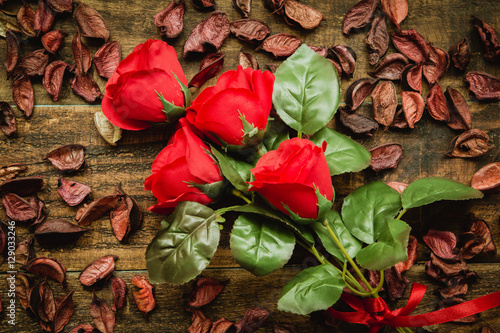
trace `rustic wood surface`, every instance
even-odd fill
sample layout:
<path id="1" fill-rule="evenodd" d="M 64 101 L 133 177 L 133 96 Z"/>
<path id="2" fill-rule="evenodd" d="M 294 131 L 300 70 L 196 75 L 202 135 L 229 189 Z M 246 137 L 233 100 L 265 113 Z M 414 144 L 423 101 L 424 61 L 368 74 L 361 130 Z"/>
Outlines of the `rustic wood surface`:
<path id="1" fill-rule="evenodd" d="M 143 190 L 143 181 L 149 175 L 152 160 L 165 145 L 173 129 L 162 124 L 140 132 L 125 132 L 117 147 L 110 146 L 101 138 L 93 124 L 93 114 L 101 109 L 99 103 L 88 105 L 71 91 L 69 74 L 65 79 L 64 90 L 60 102 L 53 102 L 38 80 L 34 82 L 36 107 L 31 118 L 26 120 L 16 108 L 18 131 L 13 137 L 0 136 L 0 166 L 15 163 L 26 163 L 29 169 L 21 175 L 43 175 L 46 184 L 38 196 L 47 204 L 49 219 L 61 218 L 73 221 L 77 208 L 68 207 L 56 193 L 57 181 L 60 176 L 92 185 L 94 199 L 112 193 L 116 184 L 121 182 L 124 190 L 137 199 L 145 214 L 143 226 L 130 237 L 128 243 L 119 243 L 113 234 L 107 217 L 90 224 L 88 231 L 75 245 L 49 250 L 35 244 L 36 255 L 57 258 L 68 270 L 68 290 L 75 289 L 75 312 L 67 328 L 82 323 L 91 323 L 89 308 L 91 291 L 82 287 L 77 280 L 79 272 L 93 260 L 105 254 L 119 255 L 116 275 L 125 279 L 129 287 L 127 307 L 117 312 L 116 332 L 185 332 L 190 324 L 190 315 L 184 309 L 192 284 L 176 287 L 163 284 L 155 286 L 158 307 L 147 319 L 141 315 L 132 300 L 130 279 L 134 274 L 146 275 L 144 253 L 164 217 L 149 212 L 147 208 L 156 202 L 152 194 Z M 472 114 L 472 126 L 488 133 L 495 148 L 486 155 L 473 160 L 453 159 L 444 157 L 450 141 L 458 133 L 435 121 L 427 113 L 413 130 L 379 131 L 371 138 L 355 138 L 368 148 L 390 142 L 398 142 L 404 147 L 404 156 L 397 169 L 377 174 L 370 170 L 333 177 L 338 203 L 356 187 L 374 180 L 410 182 L 424 176 L 445 176 L 468 185 L 473 174 L 485 164 L 500 161 L 500 103 L 481 103 L 469 98 L 463 72 L 450 68 L 440 82 L 443 87 L 450 86 L 459 90 L 467 98 Z M 235 321 L 241 319 L 246 308 L 257 305 L 267 307 L 273 313 L 261 332 L 272 332 L 272 322 L 293 322 L 301 332 L 368 332 L 363 326 L 344 324 L 338 329 L 327 328 L 315 317 L 299 316 L 276 311 L 280 288 L 311 259 L 303 251 L 297 250 L 288 267 L 265 277 L 256 277 L 241 269 L 232 258 L 229 247 L 230 220 L 222 235 L 221 244 L 209 268 L 202 275 L 231 281 L 214 303 L 206 307 L 206 314 L 214 320 L 223 317 Z M 470 40 L 472 59 L 467 71 L 483 71 L 500 78 L 500 64 L 485 62 L 478 36 L 471 23 L 471 15 L 475 15 L 491 25 L 500 33 L 500 8 L 497 1 L 428 0 L 409 0 L 409 14 L 402 24 L 402 29 L 417 29 L 427 40 L 446 50 L 465 36 Z M 408 274 L 411 281 L 427 284 L 430 289 L 415 314 L 433 310 L 439 299 L 432 293 L 439 285 L 424 273 L 424 264 L 429 258 L 429 251 L 421 239 L 430 227 L 462 233 L 468 212 L 472 212 L 489 223 L 496 244 L 500 246 L 500 192 L 485 195 L 485 199 L 467 202 L 447 202 L 411 210 L 405 216 L 419 242 L 418 262 Z M 368 29 L 356 31 L 347 37 L 341 34 L 342 18 L 356 0 L 323 1 L 315 0 L 303 1 L 324 13 L 327 18 L 314 31 L 304 31 L 287 25 L 282 18 L 267 11 L 260 0 L 253 0 L 251 17 L 261 19 L 270 25 L 272 33 L 287 32 L 300 37 L 305 43 L 319 46 L 339 44 L 349 45 L 357 52 L 356 70 L 352 79 L 342 79 L 343 92 L 355 80 L 366 76 L 373 68 L 368 63 L 364 39 Z M 169 1 L 119 0 L 84 0 L 86 4 L 99 11 L 110 27 L 111 39 L 121 42 L 123 58 L 136 46 L 149 38 L 160 38 L 152 19 L 153 15 L 167 5 Z M 41 157 L 55 148 L 71 142 L 85 145 L 87 166 L 84 171 L 63 176 Z M 465 298 L 470 299 L 500 290 L 500 255 L 491 256 L 481 255 L 469 261 L 481 279 L 471 287 Z M 257 51 L 230 35 L 221 49 L 225 56 L 223 71 L 236 68 L 239 49 L 254 54 L 261 65 L 282 62 L 261 51 Z M 481 327 L 488 325 L 500 332 L 500 308 L 484 312 L 478 322 L 471 325 L 443 324 L 433 328 L 436 332 L 480 332 Z M 26 315 L 18 303 L 16 327 L 8 326 L 5 311 L 0 314 L 0 332 L 42 332 L 37 323 Z M 72 64 L 71 39 L 76 33 L 76 25 L 70 13 L 57 17 L 54 28 L 69 32 L 58 57 Z M 209 14 L 197 11 L 188 0 L 182 35 L 170 42 L 182 56 L 182 47 L 193 26 Z M 13 104 L 11 86 L 4 67 L 0 66 L 0 100 Z M 186 59 L 180 58 L 188 80 L 199 70 L 200 58 Z M 231 21 L 241 18 L 228 0 L 218 0 L 218 9 L 225 11 Z M 7 264 L 0 265 L 0 294 L 5 306 L 7 298 L 6 274 Z M 42 46 L 33 41 L 23 41 L 23 55 Z M 19 8 L 19 1 L 9 0 L 4 8 L 8 11 Z M 371 115 L 371 104 L 368 98 L 359 112 Z M 98 49 L 99 42 L 83 39 L 93 53 Z M 17 227 L 19 239 L 27 238 L 28 232 L 22 227 Z M 0 43 L 0 59 L 5 59 L 6 49 L 3 39 Z M 103 91 L 105 83 L 94 71 L 93 75 Z M 331 126 L 344 133 L 344 129 L 333 119 Z M 97 294 L 109 300 L 108 289 Z M 64 291 L 53 283 L 56 296 Z M 0 208 L 0 220 L 6 220 L 5 212 Z M 424 82 L 423 96 L 427 96 L 428 86 Z M 215 78 L 208 81 L 204 87 L 215 84 Z M 37 1 L 28 1 L 34 9 Z M 405 297 L 396 306 L 405 305 Z M 191 89 L 194 96 L 201 90 Z M 396 51 L 390 46 L 388 53 Z M 389 30 L 396 29 L 388 23 Z"/>

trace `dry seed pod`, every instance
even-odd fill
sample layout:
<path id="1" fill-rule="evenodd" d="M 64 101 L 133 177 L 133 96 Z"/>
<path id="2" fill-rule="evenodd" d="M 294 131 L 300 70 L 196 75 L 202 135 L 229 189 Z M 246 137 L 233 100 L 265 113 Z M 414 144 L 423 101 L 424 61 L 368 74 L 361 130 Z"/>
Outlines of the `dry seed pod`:
<path id="1" fill-rule="evenodd" d="M 370 167 L 376 172 L 378 172 L 387 169 L 392 169 L 396 168 L 398 164 L 402 157 L 403 149 L 401 145 L 396 143 L 390 143 L 388 144 L 382 145 L 374 148 L 370 150 L 371 156 L 371 160 Z"/>
<path id="2" fill-rule="evenodd" d="M 103 39 L 106 43 L 110 36 L 110 32 L 104 20 L 100 14 L 94 9 L 83 3 L 80 3 L 74 13 L 75 18 L 80 29 L 82 35 L 86 37 L 97 38 Z"/>
<path id="3" fill-rule="evenodd" d="M 29 5 L 25 3 L 19 10 L 17 16 L 17 22 L 23 33 L 24 33 L 29 37 L 35 37 L 36 35 L 35 31 L 34 30 L 35 12 Z"/>
<path id="4" fill-rule="evenodd" d="M 58 30 L 54 30 L 49 32 L 42 36 L 41 40 L 42 44 L 46 50 L 50 53 L 55 54 L 59 49 L 63 42 L 64 38 L 67 34 L 66 32 Z"/>
<path id="5" fill-rule="evenodd" d="M 471 55 L 468 42 L 468 40 L 465 36 L 462 41 L 452 46 L 448 52 L 452 62 L 455 67 L 460 70 L 464 72 L 470 61 Z"/>
<path id="6" fill-rule="evenodd" d="M 480 72 L 468 72 L 465 79 L 469 84 L 469 90 L 472 95 L 476 98 L 481 101 L 500 101 L 500 80 L 497 78 L 489 74 Z"/>
<path id="7" fill-rule="evenodd" d="M 156 305 L 156 301 L 153 295 L 153 286 L 148 282 L 144 276 L 139 276 L 135 275 L 131 280 L 134 285 L 141 289 L 138 291 L 133 291 L 133 295 L 137 306 L 144 316 L 147 316 L 148 313 L 154 309 Z"/>
<path id="8" fill-rule="evenodd" d="M 485 155 L 487 153 L 494 147 L 489 144 L 489 136 L 484 132 L 478 129 L 471 129 L 457 136 L 452 140 L 449 152 L 445 155 L 449 157 L 468 158 L 473 158 Z"/>
<path id="9" fill-rule="evenodd" d="M 34 29 L 38 37 L 42 33 L 46 33 L 50 31 L 54 22 L 55 18 L 55 13 L 45 1 L 46 0 L 38 0 L 38 8 L 35 13 L 34 24 Z"/>
<path id="10" fill-rule="evenodd" d="M 116 207 L 120 199 L 121 195 L 111 195 L 109 196 L 102 197 L 94 201 L 88 205 L 83 205 L 77 213 L 76 220 L 81 225 L 88 225 L 94 221 L 100 218 L 105 214 Z"/>
<path id="11" fill-rule="evenodd" d="M 477 171 L 473 176 L 471 180 L 471 187 L 478 190 L 484 191 L 488 191 L 495 190 L 500 188 L 500 162 L 495 162 L 486 165 Z"/>
<path id="12" fill-rule="evenodd" d="M 491 26 L 478 18 L 473 16 L 473 23 L 477 30 L 479 34 L 485 49 L 484 58 L 489 61 L 497 61 L 500 57 L 500 46 L 498 38 L 495 31 L 492 26 Z"/>
<path id="13" fill-rule="evenodd" d="M 22 69 L 26 75 L 31 77 L 36 76 L 40 76 L 44 75 L 45 68 L 48 64 L 49 58 L 44 49 L 38 49 L 25 56 L 20 60 L 18 64 L 18 68 Z"/>
<path id="14" fill-rule="evenodd" d="M 61 296 L 55 300 L 56 307 L 56 311 L 53 322 L 53 332 L 61 332 L 72 317 L 74 310 L 74 304 L 72 298 L 72 296 L 75 290 L 71 290 L 68 294 Z"/>
<path id="15" fill-rule="evenodd" d="M 92 301 L 90 305 L 90 313 L 93 319 L 95 325 L 99 332 L 106 333 L 111 333 L 114 331 L 115 321 L 115 314 L 106 302 L 105 300 L 99 298 L 93 294 Z"/>
<path id="16" fill-rule="evenodd" d="M 245 18 L 248 18 L 249 14 L 250 16 L 251 8 L 251 4 L 252 0 L 233 0 L 232 3 L 233 3 L 233 7 Z"/>
<path id="17" fill-rule="evenodd" d="M 427 108 L 431 116 L 435 119 L 441 121 L 448 122 L 450 119 L 450 115 L 447 104 L 446 99 L 442 90 L 441 86 L 437 82 L 433 85 L 432 85 L 429 93 L 426 99 Z"/>
<path id="18" fill-rule="evenodd" d="M 196 282 L 196 286 L 191 295 L 189 300 L 188 305 L 192 307 L 200 307 L 208 304 L 216 298 L 218 294 L 222 291 L 229 281 L 222 283 L 217 280 L 213 278 L 205 277 L 201 277 Z"/>
<path id="19" fill-rule="evenodd" d="M 126 295 L 127 287 L 126 282 L 122 279 L 118 277 L 114 276 L 111 276 L 109 280 L 113 297 L 114 302 L 111 308 L 114 311 L 116 311 L 124 306 L 126 301 Z"/>
<path id="20" fill-rule="evenodd" d="M 115 262 L 119 257 L 112 255 L 108 255 L 97 259 L 84 269 L 79 276 L 79 280 L 82 285 L 87 286 L 92 286 L 101 281 L 105 279 L 112 274 L 115 268 Z"/>
<path id="21" fill-rule="evenodd" d="M 284 33 L 279 33 L 266 38 L 260 46 L 256 50 L 264 49 L 262 50 L 272 53 L 276 57 L 286 57 L 292 55 L 297 49 L 301 44 L 300 39 L 292 35 Z"/>
<path id="22" fill-rule="evenodd" d="M 184 0 L 180 0 L 180 2 L 172 1 L 161 11 L 154 15 L 153 19 L 155 24 L 158 28 L 161 35 L 167 38 L 174 38 L 178 37 L 181 33 L 183 29 L 183 18 L 185 10 L 185 4 Z"/>
<path id="23" fill-rule="evenodd" d="M 214 10 L 216 9 L 216 5 L 215 0 L 191 0 L 192 3 L 195 8 L 199 10 Z"/>
<path id="24" fill-rule="evenodd" d="M 362 103 L 365 99 L 370 94 L 377 84 L 379 80 L 375 79 L 364 78 L 355 81 L 349 86 L 346 92 L 345 99 L 347 106 L 349 106 L 351 110 L 356 110 Z"/>
<path id="25" fill-rule="evenodd" d="M 407 0 L 381 0 L 382 9 L 396 26 L 400 30 L 400 24 L 406 17 L 408 13 L 408 5 Z"/>
<path id="26" fill-rule="evenodd" d="M 63 178 L 59 178 L 57 192 L 66 203 L 70 206 L 75 206 L 81 203 L 92 191 L 91 187 L 85 184 L 80 183 L 75 181 L 67 180 Z"/>
<path id="27" fill-rule="evenodd" d="M 103 96 L 98 85 L 89 73 L 79 73 L 77 72 L 76 76 L 72 79 L 71 83 L 71 87 L 74 93 L 80 96 L 85 100 L 90 103 L 94 102 L 98 99 L 102 98 Z"/>
<path id="28" fill-rule="evenodd" d="M 351 113 L 346 111 L 345 108 L 339 108 L 339 118 L 342 125 L 349 129 L 355 134 L 363 135 L 372 136 L 374 132 L 378 130 L 378 123 L 372 119 L 356 113 L 355 111 Z"/>
<path id="29" fill-rule="evenodd" d="M 211 15 L 201 22 L 196 25 L 189 36 L 184 45 L 183 56 L 186 57 L 191 53 L 196 52 L 215 52 L 219 50 L 223 43 L 230 33 L 230 23 L 225 13 L 221 11 L 214 11 Z"/>
<path id="30" fill-rule="evenodd" d="M 377 0 L 361 0 L 347 12 L 343 20 L 342 30 L 343 34 L 348 35 L 352 29 L 357 29 L 362 28 L 372 21 L 375 10 L 377 6 L 378 2 Z"/>
<path id="31" fill-rule="evenodd" d="M 357 58 L 356 54 L 353 49 L 348 46 L 340 45 L 336 45 L 328 49 L 334 59 L 339 63 L 342 68 L 343 73 L 345 73 L 348 77 L 352 77 L 355 69 L 356 60 Z"/>
<path id="32" fill-rule="evenodd" d="M 6 58 L 4 62 L 5 67 L 8 74 L 12 72 L 16 66 L 19 60 L 20 54 L 20 47 L 19 38 L 17 34 L 11 30 L 7 30 L 5 35 L 6 43 Z"/>
<path id="33" fill-rule="evenodd" d="M 241 66 L 245 69 L 246 68 L 252 68 L 253 70 L 257 70 L 259 69 L 259 65 L 256 59 L 252 54 L 244 52 L 240 49 L 239 58 L 239 65 Z"/>
<path id="34" fill-rule="evenodd" d="M 246 310 L 244 317 L 241 321 L 235 324 L 236 327 L 239 333 L 244 330 L 254 331 L 261 327 L 269 316 L 270 312 L 266 308 L 254 307 L 255 308 L 250 308 Z"/>
<path id="35" fill-rule="evenodd" d="M 48 5 L 55 11 L 59 13 L 66 12 L 72 12 L 72 4 L 73 4 L 72 0 L 47 0 Z"/>
<path id="36" fill-rule="evenodd" d="M 422 87 L 422 68 L 423 68 L 422 64 L 415 64 L 417 65 L 409 64 L 403 71 L 401 75 L 402 87 L 403 91 L 415 91 L 421 93 Z"/>
<path id="37" fill-rule="evenodd" d="M 117 184 L 114 194 L 121 195 L 121 200 L 114 209 L 111 210 L 110 219 L 114 234 L 119 241 L 125 241 L 131 232 L 133 232 L 139 228 L 142 222 L 143 216 L 142 212 L 136 200 L 132 197 L 127 195 L 121 188 L 121 184 Z"/>
<path id="38" fill-rule="evenodd" d="M 69 172 L 76 171 L 84 167 L 85 161 L 84 155 L 85 147 L 79 144 L 71 144 L 62 146 L 53 150 L 43 157 L 44 160 L 48 159 L 57 170 L 65 172 Z"/>
<path id="39" fill-rule="evenodd" d="M 11 219 L 15 221 L 24 223 L 31 222 L 37 217 L 37 213 L 36 209 L 31 206 L 26 200 L 15 194 L 11 193 L 6 193 L 2 198 L 2 204 L 5 210 L 6 215 Z"/>
<path id="40" fill-rule="evenodd" d="M 91 66 L 92 62 L 92 56 L 90 52 L 86 46 L 82 42 L 80 33 L 78 32 L 75 36 L 72 41 L 72 50 L 74 55 L 76 67 L 76 73 L 87 73 Z"/>
<path id="41" fill-rule="evenodd" d="M 430 50 L 429 57 L 426 62 L 423 66 L 423 74 L 427 81 L 431 84 L 435 83 L 444 75 L 448 68 L 450 63 L 450 59 L 448 53 L 445 51 L 432 45 L 432 43 L 429 43 L 429 48 Z"/>
<path id="42" fill-rule="evenodd" d="M 0 184 L 0 194 L 13 193 L 23 197 L 32 195 L 39 191 L 43 187 L 44 183 L 42 177 L 38 176 L 34 176 L 30 177 L 25 177 L 13 179 L 6 180 Z"/>
<path id="43" fill-rule="evenodd" d="M 459 91 L 448 86 L 444 94 L 446 98 L 449 112 L 450 112 L 450 119 L 447 125 L 452 128 L 459 130 L 466 130 L 471 129 L 471 120 L 472 122 L 470 111 L 466 101 Z"/>
<path id="44" fill-rule="evenodd" d="M 56 219 L 47 221 L 40 225 L 35 231 L 34 235 L 37 241 L 42 247 L 49 248 L 66 245 L 74 243 L 88 230 L 80 227 L 65 220 Z"/>

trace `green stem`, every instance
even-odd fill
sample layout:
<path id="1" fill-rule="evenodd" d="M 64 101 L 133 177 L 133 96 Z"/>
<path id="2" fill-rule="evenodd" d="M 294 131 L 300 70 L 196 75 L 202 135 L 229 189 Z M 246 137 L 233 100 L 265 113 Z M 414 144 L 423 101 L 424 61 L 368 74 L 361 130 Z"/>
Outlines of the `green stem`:
<path id="1" fill-rule="evenodd" d="M 396 218 L 398 220 L 400 220 L 402 217 L 407 211 L 407 209 L 402 209 L 404 210 L 401 210 L 399 214 Z"/>
<path id="2" fill-rule="evenodd" d="M 374 293 L 378 294 L 378 293 L 381 289 L 384 283 L 384 270 L 381 270 L 380 273 L 380 279 L 379 283 L 376 288 L 375 287 Z"/>
<path id="3" fill-rule="evenodd" d="M 297 132 L 297 137 L 300 138 L 302 138 L 302 132 L 300 131 Z"/>
<path id="4" fill-rule="evenodd" d="M 365 293 L 366 291 L 366 289 L 362 287 L 362 286 L 355 278 L 349 270 L 345 270 L 347 277 L 351 279 L 353 285 L 358 288 L 360 292 Z M 336 258 L 335 259 L 338 264 L 345 267 L 346 266 L 345 264 L 347 263 L 342 262 L 340 259 Z"/>
<path id="5" fill-rule="evenodd" d="M 406 327 L 403 327 L 403 329 L 404 331 L 409 333 L 413 333 L 413 332 L 410 328 Z"/>
<path id="6" fill-rule="evenodd" d="M 398 332 L 405 333 L 405 330 L 401 327 L 397 327 L 396 329 Z"/>
<path id="7" fill-rule="evenodd" d="M 245 196 L 243 194 L 241 191 L 234 189 L 233 188 L 232 193 L 233 195 L 237 197 L 242 199 L 243 200 L 247 203 L 249 204 L 253 202 Z"/>

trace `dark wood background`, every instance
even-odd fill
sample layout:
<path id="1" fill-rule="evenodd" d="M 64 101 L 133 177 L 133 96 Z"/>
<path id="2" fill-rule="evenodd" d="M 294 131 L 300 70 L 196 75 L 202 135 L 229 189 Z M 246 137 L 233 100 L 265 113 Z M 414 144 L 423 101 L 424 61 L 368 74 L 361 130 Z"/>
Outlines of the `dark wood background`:
<path id="1" fill-rule="evenodd" d="M 90 224 L 90 230 L 72 246 L 48 250 L 35 245 L 37 255 L 57 258 L 67 268 L 68 290 L 74 289 L 75 312 L 67 328 L 82 323 L 92 323 L 89 310 L 92 293 L 81 286 L 77 279 L 80 271 L 96 258 L 108 254 L 118 255 L 116 275 L 124 278 L 129 287 L 127 306 L 117 312 L 116 332 L 185 332 L 190 324 L 190 314 L 183 310 L 192 287 L 190 283 L 181 286 L 155 285 L 157 307 L 147 319 L 141 315 L 133 301 L 130 281 L 133 275 L 146 275 L 144 253 L 164 217 L 151 213 L 146 209 L 156 202 L 151 193 L 143 190 L 143 181 L 149 174 L 154 157 L 166 144 L 172 129 L 164 125 L 137 132 L 125 132 L 117 147 L 109 146 L 100 136 L 93 123 L 93 114 L 101 109 L 98 102 L 91 106 L 72 92 L 67 76 L 61 101 L 54 103 L 37 79 L 34 84 L 36 104 L 32 117 L 26 120 L 15 107 L 19 131 L 12 138 L 0 134 L 0 164 L 25 163 L 29 168 L 23 175 L 42 175 L 46 183 L 39 196 L 47 205 L 49 219 L 61 218 L 73 221 L 77 208 L 68 207 L 56 193 L 57 181 L 61 174 L 42 158 L 46 153 L 64 144 L 77 143 L 85 145 L 87 166 L 84 171 L 64 177 L 92 185 L 94 199 L 112 193 L 116 184 L 121 182 L 125 191 L 136 198 L 145 214 L 143 227 L 133 234 L 127 243 L 119 243 L 113 234 L 107 217 Z M 500 103 L 480 103 L 469 98 L 463 73 L 451 67 L 440 82 L 444 89 L 448 86 L 458 89 L 467 99 L 472 113 L 472 126 L 488 133 L 494 146 L 493 150 L 483 157 L 470 160 L 448 158 L 444 155 L 452 138 L 459 133 L 432 119 L 427 112 L 414 130 L 379 131 L 371 138 L 356 138 L 367 148 L 390 142 L 398 142 L 404 147 L 404 156 L 397 169 L 377 174 L 370 170 L 333 177 L 338 203 L 356 187 L 374 180 L 411 182 L 424 176 L 445 176 L 468 185 L 473 174 L 482 166 L 500 160 Z M 366 327 L 344 324 L 338 329 L 329 329 L 312 317 L 294 315 L 277 311 L 276 306 L 281 287 L 311 260 L 303 251 L 297 251 L 289 266 L 265 277 L 255 277 L 238 266 L 230 256 L 228 223 L 223 232 L 220 247 L 209 267 L 202 275 L 231 281 L 219 297 L 203 311 L 214 320 L 223 317 L 233 321 L 241 319 L 246 309 L 253 306 L 264 306 L 272 312 L 261 332 L 272 332 L 272 323 L 287 322 L 295 324 L 301 332 L 367 332 Z M 500 64 L 488 63 L 483 58 L 479 37 L 471 22 L 471 15 L 475 15 L 491 25 L 500 33 L 500 9 L 498 1 L 426 0 L 409 0 L 409 14 L 402 24 L 402 29 L 417 29 L 427 40 L 446 50 L 465 36 L 470 40 L 472 59 L 467 71 L 483 71 L 500 78 Z M 405 217 L 420 243 L 417 263 L 408 273 L 410 280 L 428 285 L 428 292 L 415 313 L 431 312 L 439 300 L 432 292 L 440 286 L 424 274 L 424 265 L 430 253 L 421 238 L 431 228 L 463 232 L 467 214 L 472 212 L 489 223 L 496 245 L 500 245 L 500 193 L 486 195 L 484 199 L 468 202 L 447 202 L 410 211 Z M 346 37 L 341 34 L 342 18 L 356 0 L 321 1 L 311 0 L 303 2 L 320 10 L 328 18 L 312 31 L 304 31 L 287 25 L 282 18 L 267 11 L 260 0 L 253 0 L 251 17 L 261 19 L 270 25 L 272 33 L 287 32 L 300 37 L 303 42 L 317 46 L 343 44 L 352 47 L 357 54 L 356 70 L 352 79 L 342 79 L 342 92 L 355 80 L 364 77 L 373 69 L 368 63 L 364 39 L 368 29 L 357 31 Z M 121 42 L 123 58 L 136 46 L 149 38 L 160 38 L 151 16 L 168 5 L 168 1 L 122 0 L 84 0 L 86 4 L 98 10 L 110 27 L 111 39 Z M 477 271 L 481 278 L 471 286 L 465 298 L 470 299 L 500 290 L 500 256 L 481 255 L 469 261 L 471 269 Z M 224 71 L 236 68 L 240 49 L 254 54 L 264 70 L 266 63 L 281 63 L 264 52 L 259 52 L 230 35 L 222 47 L 225 58 Z M 500 307 L 483 313 L 477 323 L 472 325 L 443 324 L 433 328 L 436 332 L 479 332 L 484 324 L 500 330 Z M 54 28 L 69 32 L 58 57 L 72 64 L 71 38 L 76 34 L 76 25 L 70 13 L 57 16 Z M 194 25 L 206 17 L 209 13 L 196 11 L 188 0 L 183 33 L 171 42 L 181 57 L 183 45 Z M 41 332 L 39 325 L 26 315 L 18 303 L 16 327 L 8 326 L 5 311 L 0 314 L 0 331 Z M 4 67 L 0 66 L 0 100 L 13 104 L 11 86 Z M 180 59 L 188 79 L 198 72 L 200 59 Z M 241 18 L 228 0 L 218 0 L 218 8 L 226 12 L 231 21 Z M 5 305 L 8 299 L 5 280 L 7 268 L 5 264 L 0 267 L 0 293 Z M 42 46 L 30 40 L 22 44 L 23 54 Z M 93 53 L 98 49 L 99 42 L 83 39 Z M 359 112 L 371 114 L 371 104 L 368 98 Z M 21 226 L 16 229 L 20 240 L 28 236 L 27 231 Z M 5 59 L 6 48 L 3 39 L 0 43 L 0 59 Z M 93 71 L 94 77 L 104 93 L 105 82 Z M 100 297 L 111 300 L 109 289 L 97 292 Z M 18 8 L 18 1 L 10 0 L 5 8 Z M 331 126 L 342 132 L 347 133 L 334 119 Z M 64 292 L 53 284 L 56 297 Z M 427 96 L 428 86 L 424 82 L 423 96 Z M 215 85 L 215 78 L 207 82 L 205 86 Z M 8 220 L 1 208 L 0 219 Z M 406 303 L 404 297 L 396 306 Z M 193 88 L 191 92 L 195 95 L 200 91 Z M 390 31 L 396 28 L 388 22 Z M 388 53 L 396 51 L 391 45 Z M 29 4 L 36 8 L 36 1 Z"/>

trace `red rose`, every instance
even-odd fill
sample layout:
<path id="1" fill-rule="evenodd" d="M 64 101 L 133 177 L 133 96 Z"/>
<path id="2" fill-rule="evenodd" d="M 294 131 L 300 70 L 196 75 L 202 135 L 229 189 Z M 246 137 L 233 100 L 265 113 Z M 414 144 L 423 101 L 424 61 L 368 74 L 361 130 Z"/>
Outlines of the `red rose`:
<path id="1" fill-rule="evenodd" d="M 102 101 L 102 109 L 107 118 L 115 125 L 121 128 L 129 130 L 139 130 L 150 127 L 152 123 L 167 121 L 167 116 L 157 93 L 162 94 L 167 101 L 177 106 L 184 106 L 185 100 L 181 87 L 174 75 L 186 86 L 187 81 L 179 62 L 174 48 L 160 40 L 148 40 L 143 44 L 138 45 L 131 54 L 121 61 L 114 73 L 107 83 L 104 97 Z"/>
<path id="2" fill-rule="evenodd" d="M 250 68 L 244 69 L 240 65 L 236 71 L 228 71 L 220 76 L 215 86 L 204 89 L 197 97 L 186 111 L 186 116 L 189 121 L 204 134 L 212 140 L 219 143 L 223 142 L 230 145 L 243 145 L 249 143 L 257 133 L 256 129 L 262 132 L 266 127 L 272 104 L 272 96 L 274 81 L 274 75 L 268 71 L 261 72 L 260 70 L 255 71 Z"/>
<path id="3" fill-rule="evenodd" d="M 149 209 L 160 214 L 166 214 L 171 213 L 178 203 L 182 201 L 193 201 L 205 204 L 210 203 L 213 199 L 202 192 L 199 188 L 207 185 L 218 183 L 222 181 L 221 173 L 213 158 L 207 152 L 210 150 L 208 146 L 202 142 L 200 138 L 195 135 L 185 119 L 180 119 L 180 127 L 171 138 L 168 145 L 159 153 L 152 165 L 152 175 L 145 180 L 145 190 L 151 190 L 159 203 Z"/>
<path id="4" fill-rule="evenodd" d="M 255 178 L 250 189 L 259 193 L 275 207 L 288 215 L 291 215 L 285 207 L 302 218 L 315 220 L 318 216 L 318 198 L 316 194 L 316 190 L 329 201 L 333 200 L 334 193 L 329 170 L 323 149 L 314 145 L 310 140 L 294 138 L 282 142 L 278 148 L 263 155 L 251 171 Z"/>

